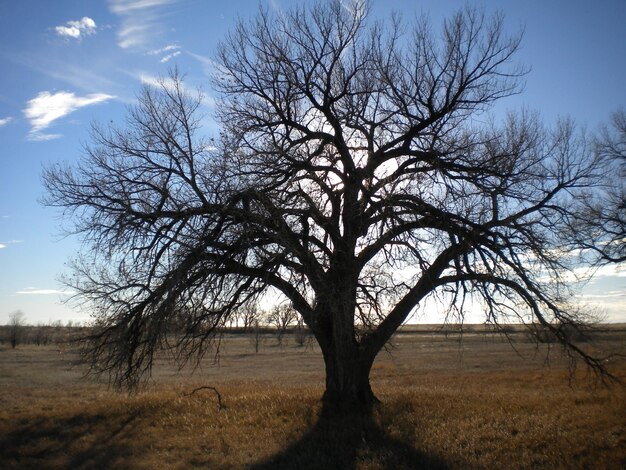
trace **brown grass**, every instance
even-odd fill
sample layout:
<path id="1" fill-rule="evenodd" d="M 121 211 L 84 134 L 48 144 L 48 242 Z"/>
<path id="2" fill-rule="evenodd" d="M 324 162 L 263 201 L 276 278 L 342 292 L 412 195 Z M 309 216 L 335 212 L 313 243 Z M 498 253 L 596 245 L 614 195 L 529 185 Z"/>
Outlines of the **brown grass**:
<path id="1" fill-rule="evenodd" d="M 626 403 L 623 386 L 601 387 L 580 372 L 570 387 L 568 370 L 558 354 L 551 355 L 551 368 L 544 367 L 545 352 L 521 341 L 517 346 L 524 358 L 517 357 L 506 343 L 492 337 L 467 336 L 461 348 L 456 340 L 439 336 L 399 335 L 390 353 L 382 353 L 372 372 L 372 386 L 382 402 L 371 421 L 358 423 L 339 417 L 330 421 L 318 420 L 323 374 L 320 352 L 288 345 L 279 349 L 270 338 L 258 355 L 245 337 L 226 338 L 219 366 L 206 364 L 194 377 L 160 363 L 155 372 L 156 382 L 142 392 L 131 396 L 110 391 L 102 384 L 80 380 L 81 367 L 74 365 L 75 355 L 49 347 L 26 347 L 16 350 L 0 349 L 0 469 L 56 468 L 183 469 L 194 468 L 361 468 L 624 468 L 626 464 Z M 218 388 L 226 408 L 219 410 L 215 392 L 206 388 L 189 395 L 195 388 L 209 385 Z M 626 375 L 626 361 L 616 361 L 612 368 L 615 374 Z M 623 334 L 608 341 L 613 347 L 625 344 Z"/>

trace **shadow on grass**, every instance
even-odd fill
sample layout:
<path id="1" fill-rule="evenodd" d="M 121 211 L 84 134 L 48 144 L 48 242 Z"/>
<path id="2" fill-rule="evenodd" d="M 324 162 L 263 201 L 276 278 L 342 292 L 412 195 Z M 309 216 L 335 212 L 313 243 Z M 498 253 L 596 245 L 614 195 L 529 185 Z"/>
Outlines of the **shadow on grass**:
<path id="1" fill-rule="evenodd" d="M 296 470 L 315 469 L 335 469 L 350 470 L 363 466 L 367 468 L 402 469 L 446 469 L 450 467 L 444 461 L 436 457 L 427 455 L 414 448 L 409 444 L 387 434 L 385 430 L 379 426 L 371 416 L 358 415 L 330 416 L 322 414 L 319 420 L 306 434 L 277 455 L 251 466 L 254 470 L 292 469 Z"/>
<path id="2" fill-rule="evenodd" d="M 41 469 L 64 468 L 81 469 L 104 468 L 120 468 L 120 463 L 130 456 L 137 457 L 135 448 L 125 438 L 126 433 L 132 436 L 132 427 L 139 413 L 133 413 L 113 416 L 102 414 L 80 414 L 69 417 L 57 418 L 48 417 L 34 420 L 7 433 L 0 435 L 0 469 Z"/>

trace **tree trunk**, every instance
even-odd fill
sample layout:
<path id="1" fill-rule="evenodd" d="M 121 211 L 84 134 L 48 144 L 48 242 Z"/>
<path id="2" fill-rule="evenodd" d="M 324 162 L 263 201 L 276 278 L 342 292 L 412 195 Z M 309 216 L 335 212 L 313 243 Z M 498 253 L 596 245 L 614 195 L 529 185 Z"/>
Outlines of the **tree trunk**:
<path id="1" fill-rule="evenodd" d="M 326 389 L 322 399 L 323 403 L 323 412 L 336 414 L 361 413 L 367 414 L 371 412 L 372 408 L 378 401 L 371 388 L 369 380 L 369 375 L 373 361 L 360 357 L 358 348 L 354 348 L 351 355 L 346 353 L 345 349 L 335 350 L 333 347 L 330 351 L 324 352 L 324 356 L 326 371 Z"/>
<path id="2" fill-rule="evenodd" d="M 331 284 L 330 294 L 318 303 L 318 321 L 313 330 L 323 353 L 326 375 L 326 389 L 322 399 L 323 405 L 322 414 L 328 413 L 332 416 L 339 414 L 369 414 L 378 400 L 373 393 L 369 381 L 369 375 L 377 351 L 372 352 L 374 348 L 366 348 L 357 341 L 354 322 L 356 290 L 356 282 L 348 282 L 351 277 L 350 270 L 340 273 Z M 346 266 L 350 264 L 345 262 L 340 266 Z"/>

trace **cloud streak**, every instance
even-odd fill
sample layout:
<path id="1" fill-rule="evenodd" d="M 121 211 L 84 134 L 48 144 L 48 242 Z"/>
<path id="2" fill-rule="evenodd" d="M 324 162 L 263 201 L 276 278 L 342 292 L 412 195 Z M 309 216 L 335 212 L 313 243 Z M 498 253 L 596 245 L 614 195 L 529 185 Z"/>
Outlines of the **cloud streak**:
<path id="1" fill-rule="evenodd" d="M 168 45 L 163 48 L 152 50 L 146 54 L 151 55 L 161 56 L 160 63 L 165 63 L 177 56 L 181 54 L 180 46 L 176 45 Z"/>
<path id="2" fill-rule="evenodd" d="M 164 16 L 163 7 L 173 3 L 178 0 L 109 0 L 109 8 L 111 12 L 117 15 L 121 18 L 121 24 L 117 34 L 119 47 L 126 49 L 141 49 L 147 47 L 151 40 L 156 34 L 163 29 L 160 20 Z"/>
<path id="3" fill-rule="evenodd" d="M 181 52 L 179 51 L 177 51 L 170 54 L 164 56 L 160 59 L 160 63 L 165 63 L 169 61 L 171 59 L 181 54 Z"/>
<path id="4" fill-rule="evenodd" d="M 0 118 L 0 127 L 2 127 L 10 123 L 14 119 L 11 117 L 7 117 L 5 118 Z"/>
<path id="5" fill-rule="evenodd" d="M 179 49 L 180 49 L 180 46 L 173 44 L 158 49 L 152 50 L 148 52 L 148 55 L 159 55 L 163 54 L 170 53 Z"/>
<path id="6" fill-rule="evenodd" d="M 29 287 L 22 290 L 16 292 L 16 294 L 21 295 L 72 295 L 75 293 L 69 290 L 47 289 L 40 289 L 32 287 Z"/>
<path id="7" fill-rule="evenodd" d="M 54 27 L 56 32 L 59 36 L 80 40 L 82 36 L 85 36 L 95 34 L 97 27 L 94 20 L 85 16 L 79 20 L 73 21 L 69 21 L 64 25 Z"/>
<path id="8" fill-rule="evenodd" d="M 0 249 L 7 248 L 10 246 L 8 245 L 23 243 L 23 240 L 9 240 L 11 241 L 0 242 Z M 8 216 L 3 216 L 0 218 L 8 218 Z"/>
<path id="9" fill-rule="evenodd" d="M 37 141 L 53 139 L 62 136 L 59 134 L 43 134 L 42 131 L 48 127 L 55 121 L 83 107 L 92 105 L 106 101 L 114 97 L 103 93 L 95 93 L 80 97 L 70 92 L 62 91 L 53 94 L 47 91 L 39 93 L 35 98 L 28 101 L 26 109 L 24 109 L 24 115 L 30 121 L 31 127 L 29 134 L 29 140 L 33 140 Z"/>

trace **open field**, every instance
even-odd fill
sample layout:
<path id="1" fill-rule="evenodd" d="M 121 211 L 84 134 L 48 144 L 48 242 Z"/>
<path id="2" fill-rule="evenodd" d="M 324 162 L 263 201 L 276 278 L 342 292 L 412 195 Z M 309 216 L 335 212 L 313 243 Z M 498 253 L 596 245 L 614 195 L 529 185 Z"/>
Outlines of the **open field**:
<path id="1" fill-rule="evenodd" d="M 144 391 L 130 396 L 109 390 L 105 383 L 81 379 L 83 369 L 73 351 L 65 345 L 25 345 L 14 350 L 0 344 L 0 469 L 104 468 L 122 469 L 195 468 L 352 468 L 365 469 L 394 468 L 626 468 L 626 397 L 623 386 L 602 387 L 580 367 L 571 384 L 569 367 L 556 346 L 551 352 L 526 341 L 524 334 L 512 332 L 517 355 L 504 338 L 475 328 L 462 335 L 444 334 L 435 328 L 408 328 L 396 336 L 390 349 L 381 353 L 372 371 L 372 387 L 382 402 L 371 420 L 359 427 L 338 418 L 332 422 L 318 421 L 319 399 L 323 390 L 323 361 L 315 346 L 297 346 L 292 337 L 280 348 L 274 336 L 266 335 L 257 354 L 249 336 L 225 335 L 217 364 L 208 358 L 193 375 L 159 361 L 154 372 L 154 380 Z M 612 327 L 595 335 L 595 347 L 623 352 L 626 347 L 626 327 Z M 609 365 L 615 375 L 626 377 L 626 359 L 615 358 Z M 220 392 L 224 407 L 220 408 L 214 390 L 201 386 L 213 386 Z"/>

